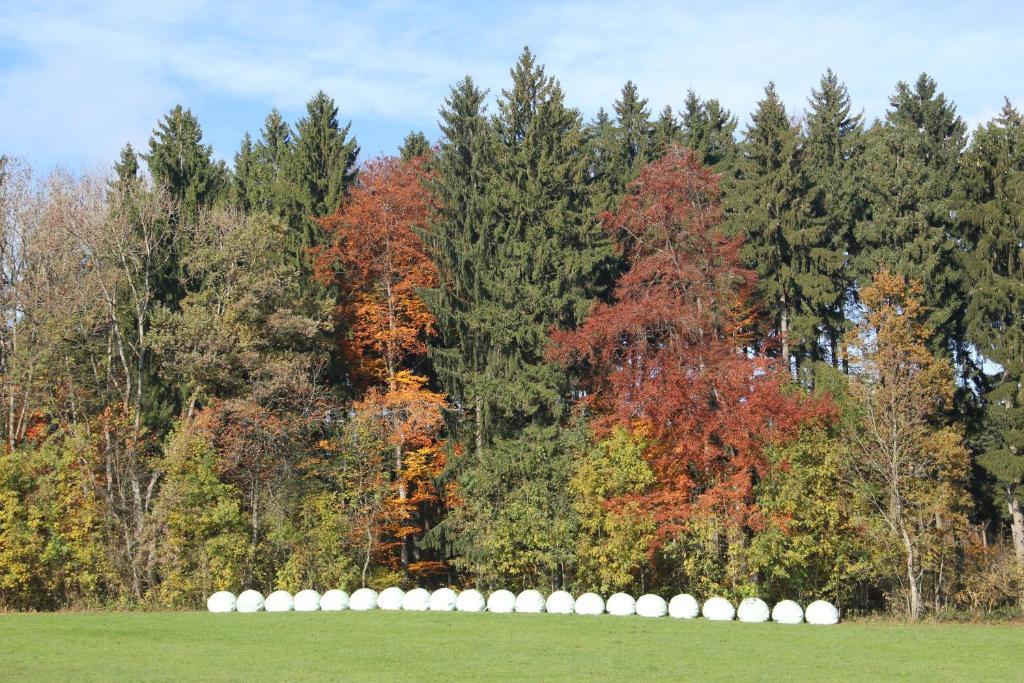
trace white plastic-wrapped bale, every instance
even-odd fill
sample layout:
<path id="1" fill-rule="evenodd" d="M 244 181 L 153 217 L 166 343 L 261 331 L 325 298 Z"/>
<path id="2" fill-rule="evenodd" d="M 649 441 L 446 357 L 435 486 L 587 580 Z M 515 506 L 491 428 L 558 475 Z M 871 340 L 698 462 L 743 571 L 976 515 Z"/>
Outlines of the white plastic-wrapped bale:
<path id="1" fill-rule="evenodd" d="M 635 606 L 636 614 L 643 617 L 652 617 L 650 618 L 664 617 L 667 613 L 668 609 L 666 601 L 658 595 L 650 594 L 646 594 L 637 599 Z"/>
<path id="2" fill-rule="evenodd" d="M 263 610 L 264 604 L 264 596 L 258 591 L 252 589 L 248 589 L 239 594 L 236 603 L 236 608 L 239 613 L 255 613 Z"/>
<path id="3" fill-rule="evenodd" d="M 515 611 L 521 613 L 539 613 L 545 611 L 545 600 L 541 593 L 532 589 L 523 590 L 516 598 L 515 605 Z"/>
<path id="4" fill-rule="evenodd" d="M 804 613 L 802 608 L 797 602 L 790 600 L 782 600 L 773 607 L 771 614 L 771 619 L 777 623 L 788 624 L 799 624 L 803 622 Z"/>
<path id="5" fill-rule="evenodd" d="M 236 609 L 236 596 L 232 593 L 228 591 L 217 591 L 208 598 L 207 603 L 208 612 L 221 613 L 234 612 Z"/>
<path id="6" fill-rule="evenodd" d="M 731 621 L 735 616 L 735 609 L 731 603 L 725 598 L 716 596 L 711 598 L 704 603 L 702 610 L 702 614 L 706 619 L 714 621 Z"/>
<path id="7" fill-rule="evenodd" d="M 737 617 L 739 621 L 747 623 L 759 623 L 768 621 L 770 614 L 769 607 L 761 598 L 749 597 L 741 601 L 737 609 Z"/>
<path id="8" fill-rule="evenodd" d="M 562 614 L 572 614 L 575 606 L 575 601 L 572 595 L 566 591 L 562 590 L 558 590 L 550 594 L 545 603 L 545 611 L 549 613 Z"/>
<path id="9" fill-rule="evenodd" d="M 631 596 L 625 593 L 616 593 L 609 597 L 606 606 L 608 613 L 617 616 L 629 616 L 636 614 L 636 600 Z"/>
<path id="10" fill-rule="evenodd" d="M 829 602 L 822 600 L 817 600 L 808 605 L 805 612 L 805 618 L 808 624 L 823 625 L 833 625 L 838 623 L 840 615 L 838 609 Z"/>
<path id="11" fill-rule="evenodd" d="M 512 613 L 515 609 L 516 596 L 508 590 L 501 589 L 494 592 L 488 597 L 487 604 L 487 610 L 496 613 Z"/>
<path id="12" fill-rule="evenodd" d="M 402 609 L 406 611 L 427 611 L 429 607 L 430 596 L 430 592 L 422 588 L 414 588 L 406 593 L 402 603 Z"/>
<path id="13" fill-rule="evenodd" d="M 288 592 L 283 590 L 279 590 L 271 593 L 265 600 L 264 607 L 267 612 L 285 612 L 292 611 L 294 606 L 293 596 Z"/>
<path id="14" fill-rule="evenodd" d="M 377 609 L 378 603 L 378 593 L 372 589 L 366 588 L 360 588 L 352 593 L 349 600 L 349 608 L 354 611 L 367 611 Z"/>
<path id="15" fill-rule="evenodd" d="M 444 587 L 435 591 L 430 595 L 429 602 L 429 611 L 447 612 L 456 610 L 457 595 L 451 588 Z"/>
<path id="16" fill-rule="evenodd" d="M 486 601 L 482 593 L 474 589 L 469 589 L 459 593 L 456 599 L 456 607 L 459 612 L 480 612 L 484 610 L 486 606 Z"/>
<path id="17" fill-rule="evenodd" d="M 377 605 L 380 610 L 401 610 L 403 606 L 405 591 L 399 587 L 391 586 L 380 592 L 377 599 Z"/>
<path id="18" fill-rule="evenodd" d="M 297 593 L 294 597 L 294 610 L 298 612 L 305 612 L 320 611 L 320 606 L 321 596 L 317 591 L 310 589 L 305 589 Z"/>
<path id="19" fill-rule="evenodd" d="M 604 613 L 605 609 L 605 602 L 601 596 L 591 592 L 587 592 L 575 599 L 574 610 L 576 614 L 585 615 L 599 615 Z"/>
<path id="20" fill-rule="evenodd" d="M 696 618 L 700 613 L 700 606 L 697 600 L 691 594 L 680 594 L 673 597 L 668 604 L 668 613 L 670 617 L 689 619 Z"/>
<path id="21" fill-rule="evenodd" d="M 347 592 L 337 589 L 333 589 L 325 592 L 321 598 L 321 611 L 341 611 L 349 608 L 349 596 Z"/>

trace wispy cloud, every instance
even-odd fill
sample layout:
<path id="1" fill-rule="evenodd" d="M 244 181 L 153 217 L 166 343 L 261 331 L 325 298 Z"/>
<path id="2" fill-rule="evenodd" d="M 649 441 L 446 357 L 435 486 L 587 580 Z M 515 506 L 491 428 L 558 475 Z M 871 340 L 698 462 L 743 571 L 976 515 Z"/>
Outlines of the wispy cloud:
<path id="1" fill-rule="evenodd" d="M 86 164 L 111 160 L 124 140 L 144 143 L 157 117 L 178 102 L 197 108 L 219 154 L 229 157 L 252 116 L 239 120 L 238 111 L 279 109 L 296 116 L 311 93 L 320 87 L 334 95 L 370 154 L 395 145 L 405 129 L 431 129 L 449 85 L 468 72 L 495 92 L 506 84 L 508 67 L 526 43 L 564 84 L 570 102 L 591 117 L 599 106 L 608 106 L 626 79 L 635 79 L 654 109 L 681 102 L 687 88 L 718 98 L 745 118 L 768 80 L 775 80 L 790 109 L 799 113 L 820 72 L 831 66 L 847 81 L 856 103 L 871 115 L 882 115 L 895 82 L 929 70 L 972 125 L 997 111 L 1004 93 L 1019 102 L 1024 92 L 1017 70 L 1024 61 L 1024 48 L 1016 37 L 1021 11 L 995 4 L 987 9 L 929 2 L 911 6 L 882 3 L 832 9 L 809 3 L 753 3 L 727 9 L 716 3 L 649 2 L 640 7 L 600 2 L 528 3 L 489 8 L 483 3 L 384 2 L 363 4 L 323 2 L 176 2 L 150 4 L 141 2 L 47 4 L 39 8 L 13 2 L 0 7 L 0 149 L 44 163 Z"/>

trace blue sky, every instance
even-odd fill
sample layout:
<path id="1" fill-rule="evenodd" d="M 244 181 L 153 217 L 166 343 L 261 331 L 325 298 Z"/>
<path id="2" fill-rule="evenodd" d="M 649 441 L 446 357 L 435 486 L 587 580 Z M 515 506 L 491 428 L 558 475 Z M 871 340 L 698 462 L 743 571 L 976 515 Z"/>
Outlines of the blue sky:
<path id="1" fill-rule="evenodd" d="M 481 2 L 166 2 L 32 2 L 0 0 L 0 152 L 18 156 L 43 169 L 62 164 L 76 170 L 105 169 L 127 140 L 143 149 L 157 118 L 179 102 L 195 111 L 217 156 L 230 161 L 244 132 L 257 132 L 270 107 L 278 107 L 291 122 L 303 113 L 305 100 L 321 87 L 334 97 L 368 157 L 393 151 L 407 131 L 418 128 L 435 138 L 437 111 L 450 85 L 468 73 L 494 94 L 508 83 L 507 70 L 527 43 L 564 86 L 569 102 L 590 119 L 600 106 L 609 106 L 627 79 L 635 81 L 655 112 L 667 103 L 677 107 L 690 87 L 703 97 L 716 97 L 746 121 L 766 82 L 773 79 L 791 112 L 800 113 L 821 72 L 831 66 L 848 85 L 855 105 L 870 117 L 883 115 L 895 83 L 928 71 L 972 127 L 999 111 L 1005 94 L 1019 107 L 1024 103 L 1024 41 L 1019 37 L 1024 11 L 1013 3 L 878 2 L 827 7 L 827 3 L 625 2 L 520 2 L 504 5 Z"/>

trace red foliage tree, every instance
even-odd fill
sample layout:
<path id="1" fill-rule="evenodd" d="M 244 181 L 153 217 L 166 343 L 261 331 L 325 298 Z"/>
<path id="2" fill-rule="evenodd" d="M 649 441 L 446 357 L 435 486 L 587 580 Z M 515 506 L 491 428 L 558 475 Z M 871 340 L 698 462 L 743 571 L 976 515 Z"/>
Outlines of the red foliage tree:
<path id="1" fill-rule="evenodd" d="M 719 229 L 722 217 L 717 176 L 701 165 L 690 151 L 677 148 L 643 169 L 617 213 L 604 215 L 605 228 L 616 237 L 630 267 L 616 285 L 611 303 L 597 304 L 581 329 L 553 335 L 552 359 L 584 364 L 588 401 L 599 435 L 616 425 L 648 424 L 653 440 L 647 458 L 657 481 L 649 491 L 629 497 L 653 512 L 662 542 L 680 531 L 695 515 L 717 514 L 729 525 L 760 526 L 752 486 L 768 466 L 763 446 L 795 437 L 802 422 L 823 417 L 830 411 L 828 403 L 810 400 L 789 390 L 770 359 L 746 354 L 751 316 L 748 303 L 755 276 L 738 264 L 739 239 L 727 238 Z"/>

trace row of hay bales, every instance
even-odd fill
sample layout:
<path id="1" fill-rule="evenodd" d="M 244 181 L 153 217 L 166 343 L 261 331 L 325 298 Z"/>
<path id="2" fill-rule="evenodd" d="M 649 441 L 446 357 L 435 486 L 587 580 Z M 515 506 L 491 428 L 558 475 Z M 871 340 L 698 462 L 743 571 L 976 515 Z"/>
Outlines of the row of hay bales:
<path id="1" fill-rule="evenodd" d="M 446 587 L 430 592 L 420 587 L 406 591 L 397 587 L 390 587 L 378 593 L 370 588 L 360 588 L 350 595 L 340 590 L 329 590 L 322 595 L 313 590 L 303 590 L 293 595 L 285 591 L 276 591 L 265 597 L 256 590 L 246 590 L 237 596 L 227 591 L 216 592 L 206 601 L 210 612 L 259 612 L 367 610 L 444 611 L 511 613 L 542 613 L 597 615 L 605 613 L 618 616 L 669 617 L 690 619 L 700 616 L 713 621 L 765 622 L 771 620 L 779 623 L 794 624 L 804 622 L 822 625 L 836 624 L 839 620 L 839 610 L 827 601 L 820 600 L 810 603 L 805 611 L 796 601 L 783 600 L 771 608 L 760 598 L 746 598 L 736 606 L 723 597 L 712 597 L 702 605 L 690 594 L 677 595 L 667 602 L 659 595 L 647 594 L 636 599 L 625 593 L 615 593 L 606 601 L 596 593 L 585 593 L 576 598 L 566 591 L 555 591 L 545 598 L 538 590 L 525 590 L 516 595 L 506 589 L 492 592 L 486 599 L 481 592 L 471 589 L 458 593 Z"/>

